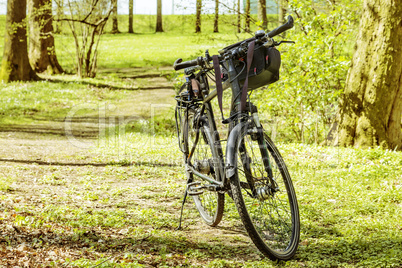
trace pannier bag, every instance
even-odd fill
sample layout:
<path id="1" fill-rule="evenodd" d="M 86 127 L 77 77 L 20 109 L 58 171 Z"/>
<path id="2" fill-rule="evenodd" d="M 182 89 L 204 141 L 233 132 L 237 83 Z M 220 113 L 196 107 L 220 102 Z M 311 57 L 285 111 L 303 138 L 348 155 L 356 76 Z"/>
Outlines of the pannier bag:
<path id="1" fill-rule="evenodd" d="M 248 76 L 248 91 L 253 90 L 266 85 L 273 83 L 279 80 L 279 71 L 281 63 L 281 59 L 280 52 L 276 48 L 272 47 L 266 47 L 262 45 L 258 46 L 256 45 L 254 49 L 253 58 L 250 68 Z M 238 77 L 241 87 L 242 87 L 246 78 L 247 72 L 246 59 L 248 58 L 245 56 L 239 60 L 235 66 L 237 73 L 241 73 Z M 228 71 L 223 68 L 224 77 L 228 77 L 226 74 Z"/>

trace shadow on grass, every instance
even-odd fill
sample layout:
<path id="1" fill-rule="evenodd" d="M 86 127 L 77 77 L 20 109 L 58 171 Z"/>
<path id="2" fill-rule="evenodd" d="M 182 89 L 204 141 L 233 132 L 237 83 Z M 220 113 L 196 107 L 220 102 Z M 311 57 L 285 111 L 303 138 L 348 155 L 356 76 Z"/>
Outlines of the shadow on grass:
<path id="1" fill-rule="evenodd" d="M 74 233 L 67 231 L 63 233 L 57 232 L 48 227 L 38 229 L 10 225 L 1 233 L 0 240 L 0 245 L 6 245 L 10 253 L 18 251 L 12 248 L 21 248 L 22 244 L 24 252 L 29 252 L 30 257 L 35 261 L 39 261 L 41 257 L 48 261 L 53 261 L 51 257 L 53 252 L 57 252 L 70 253 L 70 261 L 78 260 L 82 258 L 95 259 L 99 258 L 99 254 L 105 254 L 105 257 L 115 256 L 119 259 L 124 259 L 124 253 L 135 253 L 131 258 L 141 263 L 151 265 L 160 265 L 161 261 L 184 263 L 193 262 L 208 262 L 217 259 L 235 260 L 240 262 L 261 259 L 258 255 L 255 248 L 247 246 L 245 243 L 240 243 L 204 242 L 196 241 L 174 234 L 170 236 L 162 234 L 150 234 L 146 232 L 135 237 L 119 235 L 115 234 L 117 230 L 104 230 L 98 231 L 98 228 L 75 228 Z M 161 256 L 168 255 L 172 256 L 166 260 L 161 260 Z"/>
<path id="2" fill-rule="evenodd" d="M 173 167 L 180 166 L 177 164 L 173 164 L 157 162 L 138 162 L 120 161 L 116 162 L 98 163 L 92 163 L 88 162 L 84 163 L 66 162 L 51 161 L 31 160 L 18 159 L 0 158 L 0 162 L 8 162 L 26 164 L 32 164 L 50 166 L 92 166 L 96 167 L 115 166 L 138 166 L 161 167 Z"/>
<path id="3" fill-rule="evenodd" d="M 94 229 L 78 228 L 74 234 L 66 234 L 56 233 L 47 228 L 30 230 L 23 227 L 9 227 L 7 231 L 3 231 L 0 238 L 1 244 L 5 244 L 10 248 L 25 245 L 28 252 L 37 250 L 44 251 L 53 251 L 57 249 L 61 252 L 85 252 L 85 259 L 92 259 L 102 253 L 106 253 L 106 256 L 114 256 L 118 259 L 123 259 L 124 253 L 136 252 L 131 258 L 144 264 L 153 265 L 160 265 L 161 261 L 165 262 L 173 261 L 191 266 L 191 262 L 201 263 L 207 263 L 214 260 L 220 260 L 233 261 L 240 264 L 251 261 L 260 261 L 264 259 L 255 247 L 243 242 L 221 242 L 195 241 L 180 235 L 150 234 L 146 232 L 135 237 L 117 235 L 109 230 L 98 231 Z M 367 240 L 354 240 L 347 242 L 342 240 L 337 243 L 328 243 L 322 240 L 308 250 L 303 246 L 297 253 L 294 260 L 289 261 L 289 265 L 293 262 L 297 263 L 314 264 L 314 267 L 320 267 L 320 262 L 327 267 L 357 266 L 372 267 L 401 267 L 402 261 L 398 257 L 401 251 L 402 237 L 398 237 Z M 266 260 L 276 267 L 283 267 L 284 262 L 273 262 Z M 76 260 L 84 257 L 79 254 L 72 254 L 71 260 Z M 380 245 L 388 245 L 380 250 Z M 38 258 L 41 254 L 35 254 Z M 167 254 L 170 258 L 164 258 Z"/>
<path id="4" fill-rule="evenodd" d="M 85 80 L 87 81 L 78 81 L 78 84 L 87 85 L 99 88 L 104 88 L 112 90 L 145 90 L 166 89 L 174 89 L 173 85 L 165 86 L 157 86 L 151 87 L 153 86 L 147 87 L 127 87 L 114 85 L 106 83 L 101 83 L 97 81 L 89 81 Z M 151 78 L 160 77 L 160 75 L 157 76 L 153 75 L 136 75 L 138 76 L 133 76 L 120 77 L 123 78 L 127 78 L 131 79 L 144 78 Z M 45 80 L 48 82 L 55 83 L 66 83 L 66 81 L 55 78 L 51 78 L 53 79 L 49 79 Z"/>
<path id="5" fill-rule="evenodd" d="M 54 135 L 62 136 L 66 135 L 66 131 L 64 127 L 52 125 L 51 124 L 43 125 L 37 125 L 31 124 L 33 125 L 11 124 L 2 124 L 0 127 L 0 132 L 18 132 L 30 134 Z M 73 136 L 84 138 L 96 138 L 99 133 L 99 128 L 94 126 L 95 127 L 91 127 L 87 126 L 84 128 L 76 128 L 72 130 Z M 64 121 L 59 121 L 60 124 Z M 50 123 L 52 121 L 46 121 Z"/>

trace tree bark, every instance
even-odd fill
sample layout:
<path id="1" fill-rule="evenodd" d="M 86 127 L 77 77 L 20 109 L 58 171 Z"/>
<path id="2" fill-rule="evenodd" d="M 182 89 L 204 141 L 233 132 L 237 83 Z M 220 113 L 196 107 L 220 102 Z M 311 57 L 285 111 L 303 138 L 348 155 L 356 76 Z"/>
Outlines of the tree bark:
<path id="1" fill-rule="evenodd" d="M 195 31 L 196 33 L 200 33 L 201 31 L 201 16 L 202 2 L 201 0 L 197 0 L 196 3 L 196 20 Z"/>
<path id="2" fill-rule="evenodd" d="M 35 80 L 39 78 L 33 70 L 29 63 L 27 47 L 26 25 L 25 21 L 26 17 L 26 0 L 7 0 L 7 14 L 6 18 L 4 51 L 0 73 L 0 81 L 8 82 L 21 80 L 22 81 Z"/>
<path id="3" fill-rule="evenodd" d="M 162 2 L 161 0 L 157 0 L 157 17 L 156 28 L 156 32 L 163 32 L 162 21 Z"/>
<path id="4" fill-rule="evenodd" d="M 262 26 L 261 24 L 262 29 L 266 30 L 267 28 L 267 21 L 266 4 L 266 0 L 258 0 L 258 20 L 261 21 L 262 21 Z"/>
<path id="5" fill-rule="evenodd" d="M 129 0 L 129 20 L 128 33 L 134 33 L 133 28 L 133 13 L 134 5 L 133 0 Z"/>
<path id="6" fill-rule="evenodd" d="M 120 33 L 119 29 L 118 28 L 118 0 L 112 0 L 113 7 L 112 16 L 112 33 Z"/>
<path id="7" fill-rule="evenodd" d="M 245 16 L 246 16 L 245 21 L 245 32 L 250 32 L 250 0 L 248 0 L 246 1 Z"/>
<path id="8" fill-rule="evenodd" d="M 278 21 L 280 25 L 284 24 L 286 21 L 285 22 L 285 17 L 287 10 L 287 0 L 278 0 L 279 5 L 278 16 Z"/>
<path id="9" fill-rule="evenodd" d="M 240 33 L 241 31 L 241 11 L 240 0 L 238 0 L 237 3 L 237 32 Z"/>
<path id="10" fill-rule="evenodd" d="M 216 33 L 219 32 L 218 26 L 219 16 L 219 0 L 215 0 L 215 11 L 214 26 L 214 31 L 212 31 Z"/>
<path id="11" fill-rule="evenodd" d="M 402 127 L 401 122 L 402 104 L 402 6 L 391 0 L 365 0 L 363 6 L 363 12 L 351 67 L 348 74 L 345 90 L 340 105 L 341 111 L 341 117 L 339 133 L 339 142 L 341 146 L 371 147 L 379 145 L 391 149 L 402 150 Z"/>
<path id="12" fill-rule="evenodd" d="M 46 71 L 47 71 L 51 74 L 59 74 L 64 72 L 58 61 L 56 56 L 53 32 L 52 0 L 28 0 L 29 26 L 29 56 L 30 62 L 35 71 L 40 73 Z"/>

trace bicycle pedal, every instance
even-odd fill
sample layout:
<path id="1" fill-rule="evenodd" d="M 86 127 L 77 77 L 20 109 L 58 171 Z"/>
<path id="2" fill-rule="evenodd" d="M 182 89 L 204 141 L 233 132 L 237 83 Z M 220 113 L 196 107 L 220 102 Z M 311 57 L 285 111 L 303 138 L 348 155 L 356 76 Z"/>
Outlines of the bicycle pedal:
<path id="1" fill-rule="evenodd" d="M 201 183 L 197 182 L 192 182 L 187 184 L 187 192 L 189 196 L 202 195 L 204 191 L 203 192 L 204 187 L 199 184 Z"/>

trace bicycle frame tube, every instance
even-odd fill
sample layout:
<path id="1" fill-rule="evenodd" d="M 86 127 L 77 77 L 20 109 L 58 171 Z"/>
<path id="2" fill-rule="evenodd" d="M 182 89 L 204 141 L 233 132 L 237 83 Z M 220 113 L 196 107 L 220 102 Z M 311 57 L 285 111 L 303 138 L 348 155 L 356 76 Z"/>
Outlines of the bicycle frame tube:
<path id="1" fill-rule="evenodd" d="M 216 150 L 218 157 L 217 161 L 218 161 L 219 172 L 219 176 L 218 180 L 220 181 L 224 181 L 225 176 L 224 175 L 224 165 L 223 154 L 220 139 L 219 133 L 217 129 L 211 103 L 210 104 L 209 102 L 204 104 L 207 115 L 210 128 L 211 134 L 214 144 L 213 148 Z"/>
<path id="2" fill-rule="evenodd" d="M 211 130 L 217 135 L 213 135 L 214 143 L 218 145 L 218 151 L 219 159 L 222 163 L 220 169 L 221 179 L 225 184 L 227 179 L 233 175 L 236 162 L 236 159 L 234 159 L 234 152 L 237 148 L 237 140 L 240 135 L 240 132 L 246 130 L 248 124 L 245 122 L 241 122 L 236 125 L 232 124 L 230 125 L 228 133 L 228 138 L 226 150 L 226 162 L 224 159 L 218 133 L 216 126 L 210 101 L 214 99 L 217 95 L 216 88 L 206 96 L 202 104 L 206 107 L 209 122 L 213 122 L 211 126 Z M 223 85 L 223 91 L 231 87 L 232 91 L 231 114 L 236 110 L 236 106 L 240 106 L 241 92 L 241 88 L 237 77 L 237 73 L 232 59 L 227 59 L 227 66 L 229 77 Z"/>
<path id="3" fill-rule="evenodd" d="M 218 159 L 216 159 L 218 168 L 217 176 L 216 180 L 212 179 L 197 171 L 190 165 L 190 159 L 195 148 L 195 144 L 193 148 L 192 148 L 188 159 L 186 159 L 186 165 L 188 170 L 193 174 L 200 177 L 205 180 L 209 181 L 210 183 L 222 186 L 224 185 L 225 176 L 224 175 L 224 162 L 222 149 L 219 135 L 215 121 L 213 110 L 210 101 L 216 96 L 216 92 L 213 97 L 209 97 L 212 95 L 208 93 L 209 100 L 204 99 L 201 110 L 201 114 L 206 114 L 208 121 L 209 128 L 213 143 L 212 149 L 215 150 L 218 156 Z M 205 73 L 198 79 L 202 82 L 208 87 L 207 79 Z M 196 140 L 199 140 L 200 131 L 197 131 Z M 198 129 L 200 125 L 198 121 Z"/>

